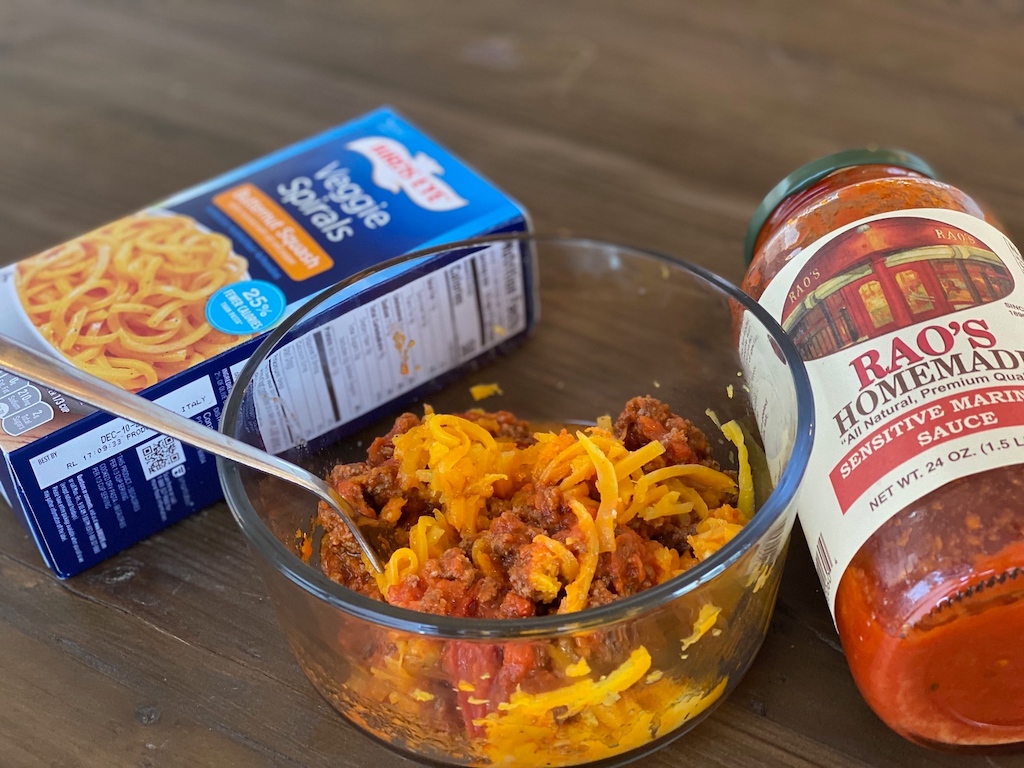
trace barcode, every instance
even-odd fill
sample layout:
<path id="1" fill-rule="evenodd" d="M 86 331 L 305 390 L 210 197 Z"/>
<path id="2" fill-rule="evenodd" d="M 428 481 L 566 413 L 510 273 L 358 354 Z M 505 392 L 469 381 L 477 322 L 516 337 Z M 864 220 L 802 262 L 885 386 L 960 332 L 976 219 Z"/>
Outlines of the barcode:
<path id="1" fill-rule="evenodd" d="M 185 457 L 182 444 L 177 440 L 168 436 L 160 436 L 136 448 L 146 480 L 148 480 L 185 462 Z"/>
<path id="2" fill-rule="evenodd" d="M 832 575 L 832 567 L 835 562 L 829 552 L 825 541 L 822 535 L 819 535 L 815 548 L 815 555 L 814 560 L 816 569 L 823 587 L 827 590 L 831 581 Z"/>

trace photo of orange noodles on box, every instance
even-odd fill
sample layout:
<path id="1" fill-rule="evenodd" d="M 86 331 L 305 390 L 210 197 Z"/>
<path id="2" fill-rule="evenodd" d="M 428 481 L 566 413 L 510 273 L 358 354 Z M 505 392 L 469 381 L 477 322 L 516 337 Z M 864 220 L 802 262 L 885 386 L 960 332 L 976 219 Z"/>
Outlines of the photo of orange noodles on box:
<path id="1" fill-rule="evenodd" d="M 188 216 L 144 213 L 121 219 L 18 263 L 15 279 L 16 293 L 29 320 L 52 347 L 84 371 L 135 393 L 214 356 L 251 337 L 220 332 L 211 326 L 205 315 L 207 301 L 220 288 L 245 278 L 249 262 L 233 252 L 229 238 L 202 229 Z"/>

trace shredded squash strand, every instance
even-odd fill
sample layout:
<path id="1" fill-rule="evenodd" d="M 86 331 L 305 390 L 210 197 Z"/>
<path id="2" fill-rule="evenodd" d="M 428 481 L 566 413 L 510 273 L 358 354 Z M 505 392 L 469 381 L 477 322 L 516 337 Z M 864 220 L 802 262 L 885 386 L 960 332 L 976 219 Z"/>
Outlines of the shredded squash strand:
<path id="1" fill-rule="evenodd" d="M 596 525 L 589 512 L 579 500 L 572 499 L 569 503 L 577 519 L 578 524 L 585 538 L 582 547 L 583 551 L 578 560 L 579 568 L 577 578 L 566 586 L 565 593 L 558 610 L 559 613 L 567 613 L 582 610 L 586 605 L 597 564 L 600 543 Z"/>
<path id="2" fill-rule="evenodd" d="M 745 443 L 742 429 L 736 421 L 731 421 L 721 426 L 722 433 L 736 446 L 737 454 L 739 490 L 738 497 L 738 507 L 748 520 L 753 514 L 754 510 L 754 495 L 752 473 L 749 461 L 749 453 Z"/>
<path id="3" fill-rule="evenodd" d="M 609 459 L 593 441 L 581 432 L 577 432 L 577 438 L 582 443 L 594 466 L 597 477 L 597 489 L 600 496 L 600 504 L 596 518 L 596 522 L 601 552 L 610 552 L 615 550 L 615 535 L 616 513 L 619 500 L 618 483 L 614 467 Z"/>

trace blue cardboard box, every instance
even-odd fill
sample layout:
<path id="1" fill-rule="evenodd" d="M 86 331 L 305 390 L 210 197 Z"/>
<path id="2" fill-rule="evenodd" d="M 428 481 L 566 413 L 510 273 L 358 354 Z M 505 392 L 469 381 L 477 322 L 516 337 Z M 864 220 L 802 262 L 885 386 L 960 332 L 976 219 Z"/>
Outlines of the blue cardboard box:
<path id="1" fill-rule="evenodd" d="M 527 230 L 529 221 L 521 206 L 389 108 L 384 108 L 287 148 L 0 271 L 0 292 L 12 307 L 0 316 L 0 331 L 215 429 L 234 378 L 266 333 L 308 299 L 334 283 L 388 259 L 427 247 L 476 236 Z M 275 452 L 361 422 L 381 408 L 422 391 L 432 377 L 451 374 L 491 349 L 523 339 L 536 315 L 530 249 L 504 243 L 385 270 L 351 316 L 336 307 L 331 333 L 320 335 L 315 356 L 296 345 L 280 355 L 281 385 L 314 403 L 304 421 L 263 409 L 259 416 L 267 448 Z M 60 577 L 69 577 L 222 497 L 213 456 L 0 370 L 0 485 L 9 504 L 23 517 L 49 567 Z M 388 322 L 413 306 L 445 306 L 453 310 L 422 315 L 431 332 L 459 342 L 410 348 Z M 331 377 L 340 375 L 343 366 L 347 385 L 334 387 Z M 472 276 L 476 279 L 470 292 L 459 289 Z"/>

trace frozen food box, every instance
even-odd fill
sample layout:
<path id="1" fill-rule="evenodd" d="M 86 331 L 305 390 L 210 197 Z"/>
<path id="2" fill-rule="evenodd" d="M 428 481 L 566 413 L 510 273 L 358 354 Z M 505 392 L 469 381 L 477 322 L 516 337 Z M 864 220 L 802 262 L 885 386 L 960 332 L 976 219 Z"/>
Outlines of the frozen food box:
<path id="1" fill-rule="evenodd" d="M 527 230 L 527 217 L 521 206 L 389 108 L 385 108 L 284 149 L 56 247 L 0 270 L 0 332 L 215 429 L 235 376 L 266 333 L 303 302 L 334 283 L 388 259 L 423 248 L 472 237 Z M 0 483 L 11 507 L 23 517 L 49 567 L 61 578 L 73 575 L 222 497 L 215 462 L 209 454 L 0 370 Z M 416 397 L 439 376 L 449 376 L 525 336 L 536 314 L 529 248 L 504 242 L 464 249 L 385 270 L 354 308 L 345 334 L 320 334 L 315 353 L 298 349 L 277 364 L 300 378 L 290 387 L 328 385 L 334 365 L 359 386 L 337 387 L 329 408 L 316 409 L 315 423 L 296 424 L 267 411 L 259 415 L 268 450 L 276 451 L 362 422 L 401 399 Z M 403 336 L 393 326 L 403 307 L 417 304 L 437 309 L 419 318 L 420 332 L 450 341 L 413 348 L 389 341 Z M 323 345 L 340 344 L 347 337 L 359 359 Z M 345 401 L 346 392 L 360 390 L 358 404 Z"/>

